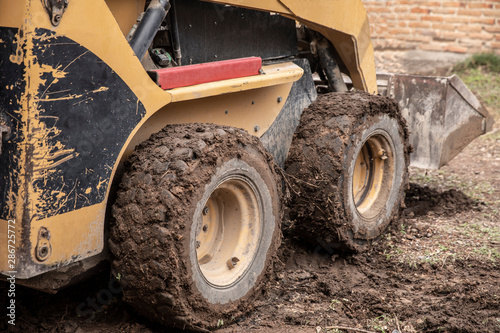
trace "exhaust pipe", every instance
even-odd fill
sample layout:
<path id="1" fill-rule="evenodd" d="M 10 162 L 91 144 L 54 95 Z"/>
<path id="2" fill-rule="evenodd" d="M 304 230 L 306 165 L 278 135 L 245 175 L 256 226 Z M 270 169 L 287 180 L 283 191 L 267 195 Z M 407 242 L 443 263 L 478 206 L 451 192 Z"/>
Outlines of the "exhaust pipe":
<path id="1" fill-rule="evenodd" d="M 166 16 L 171 6 L 169 0 L 152 0 L 136 29 L 132 32 L 133 34 L 129 43 L 137 57 L 142 60 L 153 40 L 158 30 Z"/>

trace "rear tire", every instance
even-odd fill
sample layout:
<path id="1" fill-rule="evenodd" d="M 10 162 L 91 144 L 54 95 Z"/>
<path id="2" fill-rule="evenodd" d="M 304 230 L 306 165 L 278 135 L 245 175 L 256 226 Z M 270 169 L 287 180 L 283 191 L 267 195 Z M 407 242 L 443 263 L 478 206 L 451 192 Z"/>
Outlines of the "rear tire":
<path id="1" fill-rule="evenodd" d="M 316 243 L 325 244 L 332 248 L 339 247 L 353 251 L 365 251 L 372 240 L 380 236 L 392 220 L 398 217 L 407 181 L 407 169 L 409 161 L 408 135 L 405 123 L 400 114 L 396 103 L 391 99 L 359 92 L 322 94 L 316 102 L 304 111 L 300 125 L 294 137 L 286 167 L 288 182 L 291 186 L 290 216 L 292 221 L 287 230 Z"/>
<path id="2" fill-rule="evenodd" d="M 240 313 L 240 306 L 250 299 L 261 288 L 281 240 L 281 182 L 275 172 L 273 159 L 265 150 L 258 139 L 241 130 L 214 125 L 195 124 L 169 126 L 138 147 L 128 162 L 127 171 L 122 180 L 117 200 L 113 208 L 114 224 L 111 231 L 110 248 L 116 258 L 112 268 L 122 281 L 125 301 L 131 304 L 137 311 L 153 320 L 182 329 L 203 329 L 217 327 L 219 320 L 226 322 Z"/>
<path id="3" fill-rule="evenodd" d="M 353 240 L 369 240 L 380 236 L 392 220 L 398 216 L 400 206 L 403 199 L 407 173 L 404 138 L 400 136 L 400 127 L 397 120 L 386 114 L 367 117 L 365 123 L 354 130 L 354 134 L 350 136 L 351 145 L 347 147 L 343 163 L 344 171 L 339 181 L 339 188 L 343 189 L 344 208 L 347 220 L 351 221 L 352 227 L 351 231 Z"/>

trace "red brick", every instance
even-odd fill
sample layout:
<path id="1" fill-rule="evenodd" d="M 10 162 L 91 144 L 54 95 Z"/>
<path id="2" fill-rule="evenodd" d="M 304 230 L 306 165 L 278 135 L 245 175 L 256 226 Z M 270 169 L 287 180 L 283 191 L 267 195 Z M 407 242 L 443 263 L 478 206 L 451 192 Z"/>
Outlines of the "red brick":
<path id="1" fill-rule="evenodd" d="M 439 34 L 434 30 L 419 30 L 416 32 L 420 35 L 425 36 L 427 36 L 435 37 Z"/>
<path id="2" fill-rule="evenodd" d="M 457 30 L 460 31 L 468 32 L 469 33 L 474 32 L 478 32 L 482 31 L 482 27 L 479 25 L 459 25 L 458 27 L 457 25 Z"/>
<path id="3" fill-rule="evenodd" d="M 467 7 L 472 9 L 477 8 L 493 8 L 493 4 L 481 3 L 469 3 L 468 2 Z"/>
<path id="4" fill-rule="evenodd" d="M 444 22 L 451 23 L 468 23 L 470 22 L 470 18 L 466 17 L 459 17 L 451 16 L 449 17 L 444 17 Z"/>
<path id="5" fill-rule="evenodd" d="M 411 9 L 411 13 L 416 13 L 429 14 L 431 12 L 430 9 L 425 9 L 420 7 L 416 7 Z"/>
<path id="6" fill-rule="evenodd" d="M 385 14 L 381 15 L 382 18 L 388 20 L 395 20 L 399 17 L 397 15 L 393 14 Z"/>
<path id="7" fill-rule="evenodd" d="M 432 24 L 429 22 L 411 22 L 407 25 L 410 27 L 415 28 L 431 28 Z"/>
<path id="8" fill-rule="evenodd" d="M 484 27 L 484 30 L 491 33 L 500 33 L 500 25 L 495 25 L 497 26 L 488 27 Z"/>
<path id="9" fill-rule="evenodd" d="M 428 21 L 437 22 L 441 22 L 443 21 L 443 17 L 439 16 L 432 16 L 428 15 L 430 16 L 422 16 L 422 21 Z"/>
<path id="10" fill-rule="evenodd" d="M 374 7 L 369 10 L 368 13 L 392 13 L 393 11 L 391 7 Z"/>
<path id="11" fill-rule="evenodd" d="M 467 47 L 480 47 L 485 43 L 481 40 L 471 39 L 462 39 L 460 42 L 461 45 Z"/>
<path id="12" fill-rule="evenodd" d="M 473 33 L 469 34 L 469 37 L 473 39 L 488 40 L 490 40 L 494 38 L 494 35 L 489 33 L 483 32 L 481 33 Z"/>
<path id="13" fill-rule="evenodd" d="M 412 35 L 408 36 L 404 36 L 400 38 L 406 41 L 416 42 L 427 43 L 432 41 L 432 37 L 422 36 L 414 35 Z"/>
<path id="14" fill-rule="evenodd" d="M 494 25 L 495 23 L 495 19 L 493 18 L 471 18 L 470 22 L 472 23 L 476 23 L 488 25 Z"/>
<path id="15" fill-rule="evenodd" d="M 500 49 L 500 42 L 492 42 L 491 44 L 492 48 L 496 49 Z"/>
<path id="16" fill-rule="evenodd" d="M 456 9 L 444 8 L 432 8 L 431 11 L 432 14 L 455 14 L 457 10 Z"/>
<path id="17" fill-rule="evenodd" d="M 445 48 L 445 46 L 441 44 L 421 44 L 420 46 L 419 44 L 419 49 L 430 51 L 443 51 Z"/>
<path id="18" fill-rule="evenodd" d="M 461 2 L 446 2 L 442 3 L 442 6 L 445 7 L 465 7 L 466 5 L 465 3 Z"/>
<path id="19" fill-rule="evenodd" d="M 456 26 L 456 25 L 449 24 L 435 23 L 431 25 L 433 29 L 442 30 L 452 31 L 455 30 Z"/>
<path id="20" fill-rule="evenodd" d="M 457 39 L 465 38 L 467 37 L 467 33 L 461 32 L 451 32 L 445 31 L 440 35 L 446 38 Z"/>
<path id="21" fill-rule="evenodd" d="M 410 29 L 392 29 L 387 32 L 391 35 L 407 35 L 412 33 L 412 30 Z"/>
<path id="22" fill-rule="evenodd" d="M 499 18 L 500 18 L 500 10 L 484 10 L 483 12 L 484 16 L 488 17 Z"/>
<path id="23" fill-rule="evenodd" d="M 458 15 L 471 16 L 479 16 L 484 12 L 481 10 L 475 10 L 459 9 L 457 12 Z"/>
<path id="24" fill-rule="evenodd" d="M 449 45 L 445 47 L 444 51 L 448 52 L 461 53 L 467 53 L 468 49 L 465 47 L 457 46 L 453 45 Z"/>
<path id="25" fill-rule="evenodd" d="M 423 2 L 419 3 L 423 6 L 434 7 L 439 7 L 441 6 L 441 2 L 432 2 L 426 1 L 428 2 Z"/>

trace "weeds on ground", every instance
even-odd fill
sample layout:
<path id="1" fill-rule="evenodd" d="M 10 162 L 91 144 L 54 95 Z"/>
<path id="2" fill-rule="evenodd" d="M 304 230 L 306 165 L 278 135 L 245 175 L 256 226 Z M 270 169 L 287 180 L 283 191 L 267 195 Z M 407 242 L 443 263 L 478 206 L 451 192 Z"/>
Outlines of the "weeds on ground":
<path id="1" fill-rule="evenodd" d="M 483 53 L 474 55 L 463 62 L 454 67 L 453 72 L 458 75 L 469 88 L 477 95 L 481 96 L 481 99 L 493 114 L 496 119 L 500 119 L 500 56 L 492 53 Z"/>
<path id="2" fill-rule="evenodd" d="M 470 57 L 464 61 L 456 65 L 454 68 L 455 71 L 462 72 L 468 69 L 475 69 L 481 67 L 485 68 L 489 71 L 500 73 L 500 56 L 494 53 L 480 53 L 474 55 Z"/>
<path id="3" fill-rule="evenodd" d="M 395 330 L 402 332 L 415 332 L 413 326 L 409 325 L 405 325 L 399 321 L 397 316 L 394 314 L 383 314 L 369 321 L 368 326 L 369 327 L 377 332 L 385 333 L 389 333 Z"/>
<path id="4" fill-rule="evenodd" d="M 453 189 L 460 190 L 475 201 L 488 202 L 495 190 L 491 183 L 486 181 L 475 182 L 470 179 L 464 179 L 458 175 L 452 174 L 444 170 L 428 170 L 415 168 L 411 168 L 410 177 L 410 182 L 417 183 L 426 186 L 437 188 L 442 191 Z"/>
<path id="5" fill-rule="evenodd" d="M 465 261 L 470 260 L 478 260 L 484 262 L 489 262 L 495 265 L 500 261 L 500 253 L 498 247 L 500 243 L 500 228 L 495 223 L 473 218 L 470 222 L 460 223 L 456 220 L 449 220 L 436 217 L 429 217 L 427 222 L 433 227 L 434 233 L 426 236 L 417 234 L 416 229 L 411 228 L 409 234 L 409 240 L 404 233 L 401 241 L 385 235 L 385 248 L 382 253 L 387 261 L 401 264 L 414 270 L 425 263 L 433 267 L 441 267 L 459 260 Z"/>

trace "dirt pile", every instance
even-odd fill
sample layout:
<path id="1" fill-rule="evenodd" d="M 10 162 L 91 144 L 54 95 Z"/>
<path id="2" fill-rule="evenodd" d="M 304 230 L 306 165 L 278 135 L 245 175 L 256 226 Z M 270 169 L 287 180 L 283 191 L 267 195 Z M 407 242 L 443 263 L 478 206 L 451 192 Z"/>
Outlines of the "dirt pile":
<path id="1" fill-rule="evenodd" d="M 450 216 L 463 211 L 474 209 L 479 210 L 479 204 L 460 191 L 452 189 L 442 192 L 432 188 L 413 183 L 410 183 L 409 188 L 406 192 L 406 197 L 405 201 L 406 207 L 404 213 L 406 217 L 421 216 L 433 211 L 436 214 Z"/>

